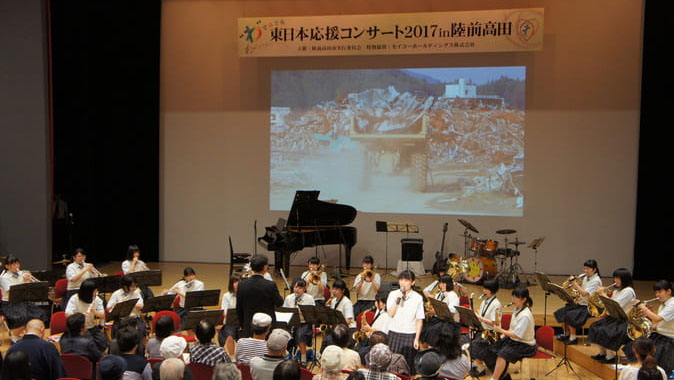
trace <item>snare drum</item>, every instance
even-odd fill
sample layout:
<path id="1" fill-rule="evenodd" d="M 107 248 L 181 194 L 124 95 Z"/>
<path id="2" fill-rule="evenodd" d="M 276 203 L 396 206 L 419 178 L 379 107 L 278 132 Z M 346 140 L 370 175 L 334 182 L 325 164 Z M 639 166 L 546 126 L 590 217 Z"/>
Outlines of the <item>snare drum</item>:
<path id="1" fill-rule="evenodd" d="M 471 257 L 467 259 L 467 263 L 469 268 L 467 273 L 464 274 L 464 278 L 468 281 L 472 283 L 476 283 L 482 280 L 490 279 L 496 276 L 497 272 L 497 268 L 496 261 L 490 257 L 483 257 Z"/>
<path id="2" fill-rule="evenodd" d="M 484 249 L 490 253 L 491 254 L 492 254 L 497 251 L 498 245 L 498 241 L 489 239 L 485 241 L 484 245 Z"/>

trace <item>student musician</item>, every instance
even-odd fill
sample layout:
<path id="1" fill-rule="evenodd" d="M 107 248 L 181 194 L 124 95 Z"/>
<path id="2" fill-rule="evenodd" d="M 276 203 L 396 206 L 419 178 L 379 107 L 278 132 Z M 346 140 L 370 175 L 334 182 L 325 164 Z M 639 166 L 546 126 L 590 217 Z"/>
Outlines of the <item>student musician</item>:
<path id="1" fill-rule="evenodd" d="M 126 260 L 122 264 L 121 269 L 125 275 L 131 273 L 150 270 L 146 263 L 140 259 L 140 248 L 136 245 L 129 245 L 127 251 Z M 142 294 L 143 299 L 149 299 L 155 296 L 152 291 L 146 284 L 140 287 Z"/>
<path id="2" fill-rule="evenodd" d="M 660 303 L 657 313 L 648 308 L 645 302 L 637 303 L 637 305 L 646 317 L 650 319 L 655 327 L 655 331 L 651 332 L 648 336 L 648 340 L 653 342 L 656 349 L 654 357 L 658 365 L 663 368 L 667 374 L 671 374 L 674 369 L 674 297 L 672 297 L 672 283 L 667 280 L 660 280 L 655 283 L 653 287 L 655 295 Z M 624 346 L 623 350 L 632 362 L 636 359 L 633 354 L 630 343 Z"/>
<path id="3" fill-rule="evenodd" d="M 18 303 L 9 303 L 11 287 L 19 284 L 33 282 L 33 275 L 28 271 L 21 271 L 19 257 L 9 254 L 2 264 L 2 272 L 0 275 L 0 283 L 2 297 L 0 299 L 0 314 L 4 315 L 10 330 L 10 337 L 13 342 L 17 341 L 22 332 L 24 327 L 29 320 L 35 319 L 39 319 L 46 322 L 48 319 L 45 311 L 38 306 L 31 302 L 26 301 Z"/>
<path id="4" fill-rule="evenodd" d="M 553 313 L 557 321 L 564 324 L 568 329 L 569 334 L 561 337 L 560 339 L 570 345 L 577 344 L 577 340 L 576 331 L 582 327 L 590 316 L 587 306 L 589 297 L 593 294 L 600 288 L 602 284 L 598 268 L 597 261 L 593 259 L 585 260 L 583 269 L 585 275 L 580 285 L 577 281 L 577 277 L 573 276 L 569 278 L 571 284 L 581 296 L 579 302 L 573 305 L 566 305 Z"/>
<path id="5" fill-rule="evenodd" d="M 356 304 L 354 306 L 354 315 L 357 316 L 364 311 L 374 307 L 375 300 L 375 296 L 379 290 L 381 283 L 381 276 L 373 271 L 373 260 L 372 256 L 365 256 L 362 261 L 363 272 L 357 275 L 354 281 L 354 288 L 356 292 L 357 300 Z"/>
<path id="6" fill-rule="evenodd" d="M 191 267 L 186 267 L 183 274 L 183 278 L 175 284 L 169 289 L 165 289 L 162 293 L 163 295 L 168 294 L 176 294 L 180 297 L 179 306 L 176 310 L 176 312 L 181 318 L 181 329 L 184 324 L 184 320 L 187 314 L 188 310 L 185 309 L 185 305 L 186 293 L 192 291 L 201 291 L 205 289 L 202 281 L 196 279 L 196 271 Z"/>
<path id="7" fill-rule="evenodd" d="M 321 269 L 320 259 L 315 256 L 308 259 L 308 270 L 301 275 L 301 278 L 307 282 L 307 293 L 311 295 L 317 305 L 325 305 L 324 289 L 327 285 L 327 274 L 323 271 Z"/>
<path id="8" fill-rule="evenodd" d="M 392 319 L 389 325 L 389 345 L 392 352 L 403 355 L 413 372 L 415 355 L 420 346 L 420 336 L 425 316 L 424 312 L 423 297 L 413 289 L 415 282 L 415 277 L 414 273 L 408 270 L 403 270 L 398 276 L 398 280 L 400 289 L 391 291 L 387 299 L 387 310 L 389 315 Z"/>
<path id="9" fill-rule="evenodd" d="M 589 329 L 588 336 L 590 341 L 600 346 L 598 354 L 591 357 L 602 363 L 611 363 L 615 361 L 616 352 L 621 346 L 629 341 L 627 334 L 627 322 L 609 316 L 592 324 Z M 636 298 L 636 294 L 632 286 L 632 277 L 630 271 L 625 268 L 618 268 L 613 273 L 613 277 L 616 288 L 613 292 L 611 299 L 615 300 L 623 309 L 627 313 L 631 308 Z M 606 296 L 605 290 L 601 288 L 596 291 L 602 296 Z"/>
<path id="10" fill-rule="evenodd" d="M 306 282 L 301 279 L 296 279 L 292 285 L 293 293 L 288 295 L 284 300 L 283 307 L 288 308 L 299 308 L 298 305 L 303 305 L 316 306 L 313 298 L 310 294 L 306 293 Z M 307 358 L 307 347 L 312 347 L 312 340 L 313 336 L 312 325 L 307 323 L 306 322 L 300 311 L 300 326 L 294 331 L 294 338 L 298 345 L 301 354 L 300 361 L 302 366 L 306 366 Z"/>
<path id="11" fill-rule="evenodd" d="M 492 335 L 494 323 L 500 316 L 496 310 L 501 310 L 502 306 L 496 295 L 499 289 L 498 279 L 483 280 L 482 290 L 482 294 L 479 298 L 483 299 L 475 313 L 477 317 L 481 322 L 482 327 L 485 331 L 489 331 Z M 470 355 L 475 360 L 477 376 L 482 376 L 486 371 L 485 361 L 491 356 L 491 345 L 489 341 L 483 338 L 480 333 L 471 341 L 470 348 Z M 499 319 L 495 324 L 501 324 Z"/>
<path id="12" fill-rule="evenodd" d="M 242 277 L 237 273 L 233 273 L 230 277 L 228 287 L 228 292 L 222 296 L 221 304 L 221 308 L 223 311 L 223 323 L 227 322 L 227 315 L 228 311 L 234 309 L 234 313 L 236 313 L 237 292 L 239 283 L 242 281 Z M 240 337 L 241 325 L 225 325 L 223 326 L 218 334 L 218 343 L 224 347 L 230 357 L 234 357 L 235 353 L 235 343 Z"/>
<path id="13" fill-rule="evenodd" d="M 344 281 L 340 279 L 334 281 L 331 291 L 332 296 L 330 304 L 325 305 L 342 313 L 346 321 L 347 326 L 351 329 L 355 329 L 357 325 L 355 319 L 353 304 L 350 298 L 349 290 L 348 290 Z"/>
<path id="14" fill-rule="evenodd" d="M 121 280 L 121 288 L 112 293 L 106 307 L 108 313 L 111 312 L 116 304 L 133 299 L 137 299 L 137 302 L 129 315 L 129 317 L 137 319 L 136 323 L 139 328 L 139 332 L 141 336 L 146 336 L 146 330 L 144 321 L 140 317 L 140 312 L 144 306 L 144 302 L 140 291 L 137 287 L 136 282 L 133 277 L 129 275 L 124 275 Z"/>
<path id="15" fill-rule="evenodd" d="M 69 300 L 65 310 L 66 318 L 75 313 L 81 313 L 85 315 L 85 327 L 87 331 L 86 335 L 90 336 L 94 341 L 101 352 L 105 351 L 108 347 L 108 342 L 101 325 L 105 319 L 105 312 L 102 299 L 98 297 L 98 291 L 94 281 L 88 279 L 83 282 L 78 293 L 74 294 Z"/>
<path id="16" fill-rule="evenodd" d="M 85 262 L 86 258 L 86 252 L 81 248 L 77 248 L 73 257 L 73 263 L 69 264 L 66 269 L 66 277 L 68 281 L 67 290 L 61 305 L 67 305 L 70 297 L 78 292 L 82 283 L 88 278 L 100 276 L 100 272 L 91 264 Z"/>
<path id="17" fill-rule="evenodd" d="M 533 315 L 530 309 L 533 305 L 533 302 L 526 287 L 522 286 L 512 289 L 512 302 L 515 306 L 509 329 L 505 330 L 499 326 L 494 325 L 493 330 L 497 333 L 506 336 L 499 340 L 492 345 L 492 351 L 496 356 L 495 363 L 491 357 L 486 362 L 492 371 L 492 375 L 490 380 L 499 379 L 504 374 L 507 369 L 508 363 L 515 363 L 523 358 L 534 356 L 537 351 L 534 328 L 535 323 Z"/>
<path id="18" fill-rule="evenodd" d="M 373 332 L 378 331 L 388 334 L 391 318 L 388 314 L 386 308 L 386 304 L 388 293 L 378 292 L 376 295 L 374 317 L 371 325 L 365 323 L 360 329 L 367 334 L 368 338 Z"/>
<path id="19" fill-rule="evenodd" d="M 456 309 L 460 301 L 458 296 L 454 291 L 454 284 L 451 276 L 444 273 L 436 283 L 435 288 L 438 292 L 434 295 L 426 291 L 434 292 L 432 287 L 428 287 L 423 291 L 426 296 L 443 302 L 448 306 L 449 312 L 453 314 L 453 321 L 445 321 L 437 317 L 435 310 L 431 307 L 426 312 L 426 319 L 423 326 L 420 338 L 424 349 L 428 345 L 434 346 L 430 343 L 436 339 L 432 339 L 438 336 L 443 325 L 449 323 L 454 325 L 457 335 L 460 335 L 459 315 Z"/>

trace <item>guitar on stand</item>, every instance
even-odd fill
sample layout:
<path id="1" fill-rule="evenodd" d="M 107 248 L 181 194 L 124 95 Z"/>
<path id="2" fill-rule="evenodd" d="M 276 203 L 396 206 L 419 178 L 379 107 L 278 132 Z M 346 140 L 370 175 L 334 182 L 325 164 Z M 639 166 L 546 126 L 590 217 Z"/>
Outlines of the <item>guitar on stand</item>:
<path id="1" fill-rule="evenodd" d="M 432 273 L 435 274 L 439 274 L 442 269 L 446 270 L 448 265 L 447 262 L 447 258 L 444 254 L 444 249 L 446 233 L 448 229 L 448 224 L 449 223 L 445 222 L 442 230 L 443 234 L 440 251 L 436 251 L 435 256 L 435 262 L 433 266 Z"/>

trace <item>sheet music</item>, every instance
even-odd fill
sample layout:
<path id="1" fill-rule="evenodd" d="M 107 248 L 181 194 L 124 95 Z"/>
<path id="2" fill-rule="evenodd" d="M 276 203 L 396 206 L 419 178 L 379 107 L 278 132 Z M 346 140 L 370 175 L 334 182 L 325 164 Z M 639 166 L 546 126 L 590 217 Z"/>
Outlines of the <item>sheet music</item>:
<path id="1" fill-rule="evenodd" d="M 293 315 L 293 313 L 280 312 L 276 311 L 275 313 L 276 321 L 279 322 L 287 323 L 288 325 Z"/>

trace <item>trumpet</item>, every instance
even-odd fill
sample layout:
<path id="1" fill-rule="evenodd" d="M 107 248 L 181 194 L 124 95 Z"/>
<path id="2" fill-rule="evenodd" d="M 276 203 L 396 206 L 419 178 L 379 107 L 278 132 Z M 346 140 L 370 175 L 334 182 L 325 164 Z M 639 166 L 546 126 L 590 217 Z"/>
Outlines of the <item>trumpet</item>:
<path id="1" fill-rule="evenodd" d="M 639 304 L 643 303 L 648 304 L 658 300 L 658 297 L 645 301 L 641 301 L 634 305 L 627 314 L 628 317 L 627 334 L 630 339 L 635 340 L 643 336 L 647 337 L 649 333 L 654 331 L 653 323 L 638 306 Z"/>
<path id="2" fill-rule="evenodd" d="M 587 308 L 589 313 L 594 317 L 603 317 L 606 313 L 605 307 L 599 296 L 599 291 L 594 292 L 588 299 L 588 304 Z M 605 293 L 616 286 L 616 282 L 607 287 L 601 288 Z"/>
<path id="3" fill-rule="evenodd" d="M 94 277 L 103 277 L 104 275 L 97 269 L 92 264 L 90 272 L 92 273 Z M 86 265 L 87 265 L 87 263 L 83 263 Z"/>
<path id="4" fill-rule="evenodd" d="M 361 271 L 361 279 L 365 280 L 364 279 L 366 278 L 371 279 L 374 277 L 374 273 L 372 270 L 368 269 Z"/>
<path id="5" fill-rule="evenodd" d="M 135 267 L 136 271 L 147 271 L 151 269 L 143 262 L 141 260 L 140 263 L 136 263 L 140 265 L 138 265 Z"/>
<path id="6" fill-rule="evenodd" d="M 21 271 L 21 276 L 23 277 L 27 272 L 30 275 L 29 282 L 33 283 L 35 282 L 39 282 L 42 280 L 37 279 L 33 274 L 27 271 Z"/>

